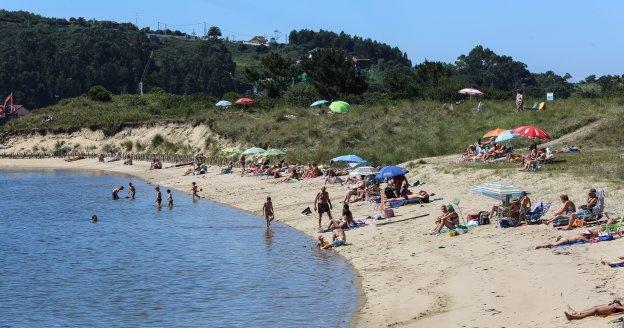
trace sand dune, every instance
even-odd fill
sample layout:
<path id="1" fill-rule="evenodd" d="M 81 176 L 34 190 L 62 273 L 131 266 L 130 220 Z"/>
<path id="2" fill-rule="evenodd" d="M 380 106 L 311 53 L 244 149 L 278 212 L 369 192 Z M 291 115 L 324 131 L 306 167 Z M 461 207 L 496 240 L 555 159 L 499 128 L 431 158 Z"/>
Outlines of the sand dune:
<path id="1" fill-rule="evenodd" d="M 542 225 L 503 229 L 492 225 L 479 227 L 464 235 L 453 237 L 446 235 L 430 236 L 423 233 L 431 228 L 441 205 L 455 198 L 459 198 L 462 215 L 488 209 L 496 202 L 469 192 L 473 185 L 497 179 L 494 171 L 448 168 L 449 157 L 426 160 L 431 164 L 418 165 L 408 177 L 413 181 L 419 179 L 426 182 L 422 188 L 445 199 L 424 205 L 411 205 L 396 209 L 397 220 L 428 213 L 425 217 L 383 225 L 365 227 L 347 232 L 350 245 L 336 249 L 352 263 L 360 280 L 363 301 L 353 321 L 353 326 L 362 327 L 589 327 L 607 326 L 611 318 L 592 318 L 570 323 L 562 315 L 567 303 L 576 308 L 610 302 L 621 293 L 621 284 L 624 280 L 619 270 L 599 265 L 599 259 L 612 259 L 623 254 L 624 240 L 546 250 L 531 250 L 532 246 L 555 238 L 560 232 Z M 210 199 L 256 213 L 260 211 L 264 198 L 269 194 L 274 200 L 277 220 L 311 235 L 316 235 L 316 217 L 300 215 L 301 209 L 312 205 L 315 194 L 323 184 L 323 179 L 318 179 L 286 184 L 255 177 L 240 178 L 237 174 L 220 175 L 214 166 L 207 175 L 196 177 L 182 177 L 183 168 L 148 171 L 146 162 L 124 167 L 120 162 L 98 163 L 91 158 L 67 164 L 59 159 L 33 160 L 3 160 L 0 164 L 2 168 L 65 168 L 109 171 L 134 175 L 155 184 L 167 185 L 187 192 L 192 181 L 197 181 L 203 189 L 202 194 Z M 559 194 L 568 193 L 576 203 L 583 203 L 585 190 L 592 186 L 604 187 L 607 193 L 607 211 L 620 213 L 624 191 L 614 184 L 569 176 L 515 172 L 504 179 L 527 189 L 534 201 L 556 201 Z M 334 212 L 337 216 L 346 187 L 331 184 L 328 188 L 335 207 Z M 371 204 L 351 206 L 355 217 L 377 213 Z"/>

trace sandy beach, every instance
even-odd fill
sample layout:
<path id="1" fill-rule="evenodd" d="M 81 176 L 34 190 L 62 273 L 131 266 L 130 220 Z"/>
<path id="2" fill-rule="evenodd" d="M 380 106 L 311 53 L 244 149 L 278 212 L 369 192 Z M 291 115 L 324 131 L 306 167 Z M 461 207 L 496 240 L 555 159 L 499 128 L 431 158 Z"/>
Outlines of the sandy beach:
<path id="1" fill-rule="evenodd" d="M 421 205 L 410 205 L 395 209 L 396 217 L 391 224 L 367 226 L 346 232 L 349 245 L 335 249 L 353 264 L 361 292 L 360 305 L 351 325 L 355 327 L 591 327 L 608 326 L 612 318 L 595 317 L 569 323 L 563 314 L 567 304 L 577 309 L 608 303 L 622 294 L 620 285 L 624 280 L 618 269 L 601 266 L 600 259 L 612 260 L 624 254 L 622 240 L 543 250 L 532 250 L 533 245 L 551 241 L 557 236 L 568 234 L 543 225 L 502 229 L 493 224 L 479 227 L 464 235 L 453 237 L 447 235 L 431 236 L 424 233 L 431 228 L 441 206 L 456 198 L 461 200 L 460 209 L 463 215 L 489 209 L 496 202 L 470 192 L 470 188 L 481 183 L 500 179 L 497 170 L 461 169 L 448 165 L 455 157 L 431 158 L 412 169 L 408 177 L 411 182 L 419 180 L 425 183 L 421 188 L 444 199 Z M 316 235 L 316 215 L 302 216 L 300 211 L 312 205 L 316 194 L 324 183 L 323 177 L 294 183 L 277 183 L 272 179 L 241 177 L 237 174 L 221 175 L 219 167 L 211 167 L 208 174 L 200 176 L 182 176 L 187 167 L 148 171 L 149 163 L 137 162 L 132 166 L 124 166 L 121 162 L 99 163 L 94 158 L 68 163 L 61 159 L 19 160 L 0 159 L 0 169 L 59 169 L 96 170 L 131 175 L 157 185 L 166 185 L 188 193 L 193 180 L 203 189 L 200 194 L 212 200 L 258 214 L 267 195 L 272 197 L 277 220 L 312 236 Z M 553 201 L 550 216 L 560 205 L 557 201 L 559 194 L 566 193 L 578 204 L 583 204 L 586 191 L 589 187 L 604 188 L 606 192 L 606 210 L 618 216 L 623 209 L 624 191 L 611 183 L 557 174 L 535 174 L 515 171 L 504 176 L 504 180 L 526 188 L 533 201 Z M 333 215 L 338 216 L 347 186 L 327 185 L 334 207 Z M 353 204 L 351 208 L 355 218 L 379 213 L 371 204 Z M 425 214 L 420 218 L 401 220 Z"/>

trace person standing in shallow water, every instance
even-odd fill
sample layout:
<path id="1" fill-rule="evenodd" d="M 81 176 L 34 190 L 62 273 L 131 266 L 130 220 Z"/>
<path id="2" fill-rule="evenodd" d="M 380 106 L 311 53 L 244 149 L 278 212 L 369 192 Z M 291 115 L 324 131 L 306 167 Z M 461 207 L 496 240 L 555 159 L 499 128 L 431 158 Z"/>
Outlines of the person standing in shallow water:
<path id="1" fill-rule="evenodd" d="M 192 182 L 192 190 L 191 188 L 192 195 L 192 199 L 193 201 L 197 198 L 198 199 L 201 197 L 198 194 L 198 187 L 196 183 L 197 182 Z"/>
<path id="2" fill-rule="evenodd" d="M 130 182 L 129 184 L 130 198 L 134 200 L 136 195 L 136 187 Z"/>
<path id="3" fill-rule="evenodd" d="M 275 219 L 274 216 L 274 212 L 273 205 L 271 199 L 271 197 L 267 197 L 266 201 L 263 206 L 263 214 L 265 218 L 266 222 L 266 226 L 269 227 L 271 222 Z"/>
<path id="4" fill-rule="evenodd" d="M 119 192 L 123 190 L 125 188 L 122 186 L 117 186 L 112 192 L 112 198 L 113 200 L 117 200 L 121 197 L 119 197 Z"/>
<path id="5" fill-rule="evenodd" d="M 162 200 L 162 195 L 159 187 L 156 187 L 155 189 L 157 194 L 156 195 L 156 206 L 159 208 L 161 208 Z"/>
<path id="6" fill-rule="evenodd" d="M 174 204 L 173 199 L 172 193 L 170 189 L 167 189 L 167 197 L 168 205 L 169 209 L 172 209 Z"/>

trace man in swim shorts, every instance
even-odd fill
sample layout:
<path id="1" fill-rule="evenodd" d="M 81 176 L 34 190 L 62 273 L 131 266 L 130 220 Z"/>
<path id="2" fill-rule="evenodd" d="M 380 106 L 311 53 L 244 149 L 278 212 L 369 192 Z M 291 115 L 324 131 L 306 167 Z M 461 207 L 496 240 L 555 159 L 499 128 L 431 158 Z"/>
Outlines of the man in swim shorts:
<path id="1" fill-rule="evenodd" d="M 314 202 L 314 207 L 316 211 L 317 211 L 319 215 L 318 220 L 318 227 L 319 231 L 322 230 L 321 224 L 323 213 L 327 213 L 327 214 L 331 222 L 332 218 L 331 212 L 332 206 L 331 201 L 328 192 L 326 191 L 326 187 L 323 186 L 320 191 L 317 195 Z"/>
<path id="2" fill-rule="evenodd" d="M 167 194 L 168 206 L 171 210 L 173 208 L 173 204 L 174 204 L 171 190 L 169 189 L 167 189 Z"/>
<path id="3" fill-rule="evenodd" d="M 273 205 L 271 199 L 271 197 L 267 197 L 267 199 L 263 206 L 263 214 L 265 218 L 267 227 L 271 226 L 270 225 L 270 222 L 274 220 L 274 212 Z"/>
<path id="4" fill-rule="evenodd" d="M 119 192 L 123 190 L 125 188 L 122 186 L 117 186 L 112 192 L 112 198 L 113 200 L 117 200 L 121 197 L 119 197 Z"/>
<path id="5" fill-rule="evenodd" d="M 318 235 L 316 239 L 317 239 L 317 249 L 329 249 L 333 247 L 337 247 L 342 246 L 346 244 L 346 235 L 343 229 L 337 228 L 332 231 L 332 241 L 331 243 L 326 240 L 323 235 Z"/>

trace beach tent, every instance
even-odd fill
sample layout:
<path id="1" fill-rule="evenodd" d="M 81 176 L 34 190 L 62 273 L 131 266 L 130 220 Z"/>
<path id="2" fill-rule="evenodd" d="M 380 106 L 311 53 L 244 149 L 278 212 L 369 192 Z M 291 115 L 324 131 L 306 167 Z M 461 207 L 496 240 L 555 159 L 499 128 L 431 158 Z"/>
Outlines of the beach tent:
<path id="1" fill-rule="evenodd" d="M 496 128 L 498 129 L 491 130 L 486 133 L 483 137 L 483 138 L 487 138 L 496 137 L 500 135 L 507 130 L 500 128 Z"/>
<path id="2" fill-rule="evenodd" d="M 378 181 L 382 181 L 389 178 L 392 178 L 404 175 L 410 172 L 406 169 L 398 166 L 386 166 L 381 168 L 376 176 L 376 180 Z"/>
<path id="3" fill-rule="evenodd" d="M 312 107 L 320 107 L 330 102 L 326 100 L 318 100 L 314 102 L 309 106 Z"/>
<path id="4" fill-rule="evenodd" d="M 355 155 L 349 154 L 351 155 L 341 155 L 330 160 L 334 163 L 338 162 L 353 163 L 359 163 L 357 164 L 363 163 L 367 163 L 367 161 L 356 155 Z"/>
<path id="5" fill-rule="evenodd" d="M 249 106 L 253 104 L 253 101 L 249 98 L 240 98 L 234 102 L 238 105 L 247 106 Z"/>
<path id="6" fill-rule="evenodd" d="M 285 152 L 279 149 L 270 148 L 261 154 L 264 156 L 282 156 L 286 154 Z"/>
<path id="7" fill-rule="evenodd" d="M 545 140 L 550 139 L 550 136 L 543 130 L 538 127 L 529 125 L 525 126 L 523 126 L 513 129 L 512 132 L 522 137 L 528 138 L 531 139 L 538 139 Z"/>
<path id="8" fill-rule="evenodd" d="M 377 169 L 371 166 L 362 166 L 354 169 L 348 174 L 352 175 L 357 176 L 363 175 L 366 176 L 375 175 L 379 172 Z"/>
<path id="9" fill-rule="evenodd" d="M 525 190 L 509 183 L 503 182 L 492 182 L 482 185 L 478 186 L 472 189 L 473 192 L 480 194 L 486 197 L 495 199 L 508 204 L 511 198 L 520 196 Z"/>
<path id="10" fill-rule="evenodd" d="M 330 110 L 335 113 L 345 113 L 349 111 L 350 110 L 350 106 L 347 102 L 341 101 L 333 101 L 329 106 Z"/>
<path id="11" fill-rule="evenodd" d="M 257 147 L 254 147 L 247 149 L 241 154 L 246 155 L 254 155 L 261 154 L 265 152 L 265 149 L 264 149 Z"/>
<path id="12" fill-rule="evenodd" d="M 232 103 L 229 101 L 225 100 L 221 100 L 214 105 L 221 108 L 226 108 L 232 106 Z"/>

